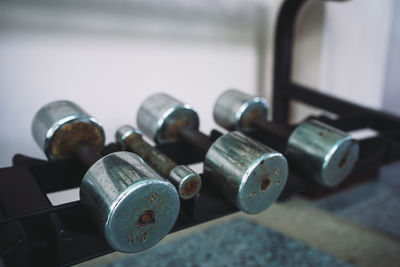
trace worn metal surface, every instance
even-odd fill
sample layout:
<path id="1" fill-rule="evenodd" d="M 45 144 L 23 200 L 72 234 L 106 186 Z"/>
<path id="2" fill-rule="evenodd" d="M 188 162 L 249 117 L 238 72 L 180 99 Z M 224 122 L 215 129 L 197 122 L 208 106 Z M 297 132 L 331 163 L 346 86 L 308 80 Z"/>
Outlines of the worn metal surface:
<path id="1" fill-rule="evenodd" d="M 98 161 L 89 169 L 85 175 L 80 188 L 80 199 L 102 231 L 110 247 L 121 252 L 139 252 L 155 245 L 170 231 L 176 220 L 179 212 L 179 196 L 174 186 L 159 175 L 137 155 L 130 152 L 115 152 L 104 157 Z"/>
<path id="2" fill-rule="evenodd" d="M 301 172 L 307 177 L 308 176 L 324 186 L 335 186 L 344 180 L 351 172 L 358 158 L 359 150 L 359 145 L 357 141 L 347 134 L 320 122 L 315 120 L 311 120 L 303 123 L 294 130 L 288 141 L 286 152 L 286 156 L 292 166 Z"/>
<path id="3" fill-rule="evenodd" d="M 198 174 L 188 167 L 184 165 L 178 165 L 170 172 L 169 176 L 170 180 L 176 182 L 178 189 L 179 194 L 182 199 L 189 199 L 194 197 L 200 190 L 202 181 L 200 175 Z"/>
<path id="4" fill-rule="evenodd" d="M 264 98 L 258 97 L 254 97 L 233 89 L 231 89 L 226 91 L 221 95 L 218 98 L 214 106 L 213 115 L 216 122 L 221 126 L 229 130 L 247 130 L 254 128 L 253 121 L 256 119 L 267 119 L 268 113 L 268 105 Z"/>
<path id="5" fill-rule="evenodd" d="M 219 97 L 214 108 L 214 118 L 218 124 L 228 129 L 237 129 L 244 130 L 252 128 L 257 128 L 287 143 L 285 154 L 291 166 L 296 168 L 306 177 L 310 177 L 322 185 L 327 186 L 335 186 L 344 180 L 349 174 L 353 168 L 358 158 L 358 143 L 349 135 L 339 130 L 317 121 L 304 122 L 292 133 L 287 129 L 266 120 L 266 112 L 268 107 L 266 105 L 264 115 L 259 115 L 263 113 L 259 107 L 266 101 L 261 98 L 251 96 L 240 92 L 236 90 L 228 90 Z"/>
<path id="6" fill-rule="evenodd" d="M 134 134 L 140 136 L 140 137 L 142 136 L 142 132 L 139 130 L 129 125 L 123 125 L 117 129 L 115 136 L 116 142 L 121 145 L 124 146 L 124 142 L 126 138 Z"/>
<path id="7" fill-rule="evenodd" d="M 184 126 L 192 129 L 197 130 L 199 126 L 199 119 L 197 113 L 191 106 L 187 105 L 168 95 L 163 93 L 160 93 L 149 96 L 141 105 L 137 114 L 137 124 L 140 130 L 145 134 L 160 144 L 177 141 L 179 140 L 179 129 Z"/>
<path id="8" fill-rule="evenodd" d="M 152 166 L 160 175 L 164 177 L 168 177 L 173 168 L 175 168 L 177 164 L 145 141 L 137 130 L 131 126 L 126 125 L 119 128 L 116 133 L 116 141 L 124 147 L 143 158 L 143 160 Z"/>
<path id="9" fill-rule="evenodd" d="M 278 197 L 282 191 L 286 182 L 288 171 L 288 165 L 285 157 L 281 154 L 247 137 L 239 132 L 229 132 L 215 141 L 207 153 L 204 164 L 204 173 L 208 177 L 208 181 L 216 187 L 224 196 L 235 204 L 238 208 L 244 212 L 252 214 L 258 213 L 269 207 Z"/>
<path id="10" fill-rule="evenodd" d="M 189 199 L 195 196 L 201 188 L 201 176 L 188 167 L 183 165 L 178 165 L 164 154 L 149 144 L 141 137 L 141 133 L 130 125 L 126 125 L 118 128 L 116 135 L 116 141 L 140 156 L 162 176 L 166 178 L 175 185 L 182 199 Z"/>
<path id="11" fill-rule="evenodd" d="M 92 146 L 95 151 L 100 152 L 104 145 L 105 138 L 103 129 L 99 122 L 75 104 L 69 101 L 62 100 L 49 103 L 42 107 L 35 115 L 31 127 L 33 136 L 36 142 L 45 153 L 48 159 L 53 161 L 67 159 L 73 156 L 74 146 L 81 141 Z"/>

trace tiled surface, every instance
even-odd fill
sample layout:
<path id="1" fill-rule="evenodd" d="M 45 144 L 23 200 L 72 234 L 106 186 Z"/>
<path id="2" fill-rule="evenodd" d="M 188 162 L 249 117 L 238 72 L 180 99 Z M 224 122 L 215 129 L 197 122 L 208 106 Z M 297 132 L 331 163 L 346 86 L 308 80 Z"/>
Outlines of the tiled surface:
<path id="1" fill-rule="evenodd" d="M 390 235 L 400 239 L 400 164 L 397 163 L 383 168 L 379 180 L 367 183 L 362 185 L 342 192 L 317 202 L 317 206 L 331 212 L 344 219 L 359 223 L 367 227 Z"/>
<path id="2" fill-rule="evenodd" d="M 247 219 L 238 219 L 227 223 L 219 225 L 206 231 L 199 232 L 185 238 L 161 245 L 140 253 L 128 256 L 103 266 L 113 266 L 117 267 L 122 266 L 352 266 L 342 261 L 314 248 L 262 226 Z"/>

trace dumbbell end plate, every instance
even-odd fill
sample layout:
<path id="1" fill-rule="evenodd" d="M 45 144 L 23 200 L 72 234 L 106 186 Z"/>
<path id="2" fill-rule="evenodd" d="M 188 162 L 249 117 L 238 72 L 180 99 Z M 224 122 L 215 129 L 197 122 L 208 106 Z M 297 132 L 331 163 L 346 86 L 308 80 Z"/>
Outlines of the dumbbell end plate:
<path id="1" fill-rule="evenodd" d="M 178 192 L 181 198 L 184 199 L 190 199 L 194 197 L 199 191 L 201 187 L 202 183 L 201 176 L 188 167 L 184 165 L 177 165 L 171 172 L 169 176 L 174 181 L 179 181 L 178 188 Z"/>
<path id="2" fill-rule="evenodd" d="M 224 92 L 217 100 L 214 106 L 213 115 L 217 124 L 229 130 L 240 130 L 242 131 L 252 129 L 253 121 L 257 119 L 267 119 L 269 107 L 265 99 L 260 97 L 254 97 L 234 89 L 231 89 Z"/>
<path id="3" fill-rule="evenodd" d="M 133 134 L 137 134 L 141 136 L 142 136 L 142 132 L 139 130 L 129 125 L 124 125 L 117 129 L 115 136 L 116 142 L 121 145 L 123 146 L 126 138 Z"/>
<path id="4" fill-rule="evenodd" d="M 94 118 L 88 114 L 75 104 L 69 101 L 63 100 L 59 101 L 54 101 L 43 106 L 35 115 L 31 127 L 33 136 L 36 142 L 45 153 L 48 159 L 52 161 L 67 159 L 73 157 L 73 151 L 77 143 L 84 142 L 100 153 L 104 145 L 105 137 L 103 129 L 100 123 Z"/>
<path id="5" fill-rule="evenodd" d="M 237 205 L 244 213 L 255 214 L 263 211 L 276 201 L 283 189 L 287 181 L 288 169 L 287 161 L 283 155 L 279 153 L 272 153 L 265 155 L 251 165 L 251 166 L 246 172 L 245 177 L 240 185 L 238 193 Z"/>
<path id="6" fill-rule="evenodd" d="M 179 200 L 177 196 L 175 188 L 169 182 L 150 180 L 148 181 L 142 181 L 131 186 L 113 205 L 104 228 L 105 235 L 109 245 L 115 250 L 128 253 L 139 252 L 147 249 L 155 245 L 168 234 L 175 222 L 179 211 Z"/>
<path id="7" fill-rule="evenodd" d="M 330 187 L 335 186 L 342 182 L 349 175 L 358 159 L 359 149 L 359 143 L 352 137 L 348 134 L 316 120 L 311 120 L 302 123 L 295 129 L 289 138 L 285 154 L 294 169 L 308 178 L 311 178 L 318 183 L 324 186 Z"/>
<path id="8" fill-rule="evenodd" d="M 350 135 L 348 137 L 338 141 L 338 143 L 333 146 L 328 154 L 325 156 L 319 182 L 324 185 L 332 187 L 337 185 L 341 183 L 350 173 L 353 169 L 356 162 L 358 158 L 359 150 L 359 146 L 358 142 L 354 140 Z"/>
<path id="9" fill-rule="evenodd" d="M 137 114 L 137 124 L 140 130 L 146 135 L 153 139 L 156 143 L 160 144 L 181 141 L 179 130 L 182 127 L 186 127 L 195 130 L 199 129 L 199 118 L 195 110 L 190 106 L 181 102 L 178 100 L 164 93 L 160 93 L 149 96 L 141 105 Z"/>

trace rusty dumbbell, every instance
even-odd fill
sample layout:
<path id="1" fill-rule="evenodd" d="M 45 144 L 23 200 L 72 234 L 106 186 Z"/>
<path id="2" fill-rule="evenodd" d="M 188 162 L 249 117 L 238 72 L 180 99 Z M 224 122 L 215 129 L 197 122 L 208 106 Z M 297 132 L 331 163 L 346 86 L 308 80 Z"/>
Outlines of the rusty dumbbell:
<path id="1" fill-rule="evenodd" d="M 177 189 L 181 198 L 184 199 L 189 199 L 194 197 L 199 191 L 201 187 L 201 176 L 187 166 L 183 165 L 178 165 L 172 160 L 144 140 L 140 131 L 128 125 L 124 125 L 117 130 L 116 135 L 116 141 L 126 148 L 140 156 L 162 176 L 168 179 Z"/>
<path id="2" fill-rule="evenodd" d="M 304 122 L 299 125 L 292 131 L 271 122 L 267 121 L 268 107 L 266 100 L 260 97 L 254 97 L 236 90 L 229 90 L 220 95 L 215 104 L 213 113 L 215 121 L 221 126 L 229 130 L 237 130 L 244 131 L 252 129 L 258 129 L 279 138 L 286 144 L 285 155 L 289 162 L 289 165 L 308 177 L 325 186 L 333 186 L 337 185 L 345 179 L 352 170 L 358 158 L 359 148 L 358 142 L 348 134 L 316 120 L 312 120 Z"/>
<path id="3" fill-rule="evenodd" d="M 158 143 L 165 143 L 177 141 L 184 141 L 196 148 L 198 152 L 204 156 L 204 173 L 209 183 L 244 212 L 254 214 L 262 211 L 269 207 L 279 196 L 286 183 L 288 168 L 285 156 L 247 137 L 239 132 L 233 132 L 223 135 L 213 143 L 208 137 L 199 131 L 199 118 L 193 108 L 166 94 L 156 94 L 147 98 L 140 107 L 137 116 L 137 123 L 140 130 Z"/>
<path id="4" fill-rule="evenodd" d="M 32 131 L 35 141 L 44 152 L 50 161 L 62 160 L 74 157 L 79 159 L 84 166 L 88 169 L 82 181 L 80 189 L 80 199 L 93 219 L 97 223 L 110 247 L 121 252 L 138 252 L 146 249 L 158 243 L 170 230 L 176 221 L 179 211 L 179 196 L 173 185 L 165 180 L 150 167 L 136 154 L 129 152 L 117 152 L 101 157 L 99 153 L 103 148 L 105 138 L 103 129 L 96 119 L 89 115 L 74 103 L 67 101 L 56 101 L 43 106 L 35 115 L 32 125 Z"/>

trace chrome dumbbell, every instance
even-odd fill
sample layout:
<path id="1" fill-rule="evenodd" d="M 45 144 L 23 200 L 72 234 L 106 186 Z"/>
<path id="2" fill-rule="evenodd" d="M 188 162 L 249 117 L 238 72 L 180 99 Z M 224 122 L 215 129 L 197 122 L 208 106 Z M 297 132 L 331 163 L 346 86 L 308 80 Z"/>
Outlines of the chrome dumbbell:
<path id="1" fill-rule="evenodd" d="M 324 123 L 314 120 L 307 121 L 302 123 L 296 128 L 292 132 L 274 123 L 267 121 L 268 110 L 268 106 L 265 99 L 251 96 L 236 90 L 228 90 L 221 95 L 217 100 L 214 107 L 213 113 L 215 121 L 221 126 L 229 130 L 237 130 L 244 131 L 256 128 L 280 138 L 286 145 L 285 155 L 289 162 L 290 166 L 307 176 L 311 177 L 317 182 L 325 186 L 333 186 L 337 185 L 345 179 L 352 170 L 358 158 L 359 148 L 358 142 L 349 135 Z"/>
<path id="2" fill-rule="evenodd" d="M 32 125 L 32 131 L 35 141 L 46 154 L 49 160 L 53 161 L 76 157 L 86 166 L 87 170 L 80 187 L 80 197 L 81 201 L 101 230 L 107 242 L 112 248 L 121 252 L 138 252 L 146 249 L 158 243 L 170 230 L 176 221 L 179 210 L 179 197 L 176 190 L 172 184 L 162 178 L 137 155 L 129 152 L 116 152 L 103 157 L 99 156 L 104 144 L 104 132 L 102 126 L 92 117 L 72 102 L 66 101 L 54 101 L 41 108 L 35 116 Z"/>
<path id="3" fill-rule="evenodd" d="M 162 176 L 167 178 L 177 189 L 181 198 L 184 199 L 189 199 L 194 197 L 199 191 L 201 187 L 201 177 L 195 172 L 187 166 L 183 165 L 178 165 L 173 161 L 158 150 L 146 142 L 142 137 L 141 132 L 129 125 L 126 125 L 119 128 L 116 133 L 116 141 L 124 147 L 137 154 L 143 158 L 148 163 Z"/>
<path id="4" fill-rule="evenodd" d="M 158 143 L 166 143 L 180 140 L 188 143 L 195 147 L 205 157 L 204 164 L 204 173 L 210 183 L 216 188 L 228 199 L 244 212 L 254 214 L 262 211 L 269 207 L 279 196 L 286 182 L 288 169 L 286 159 L 279 153 L 245 136 L 239 132 L 232 132 L 222 136 L 213 143 L 202 133 L 198 130 L 199 120 L 197 113 L 189 106 L 166 94 L 156 94 L 147 98 L 141 106 L 137 114 L 137 124 L 142 132 L 152 138 Z"/>

